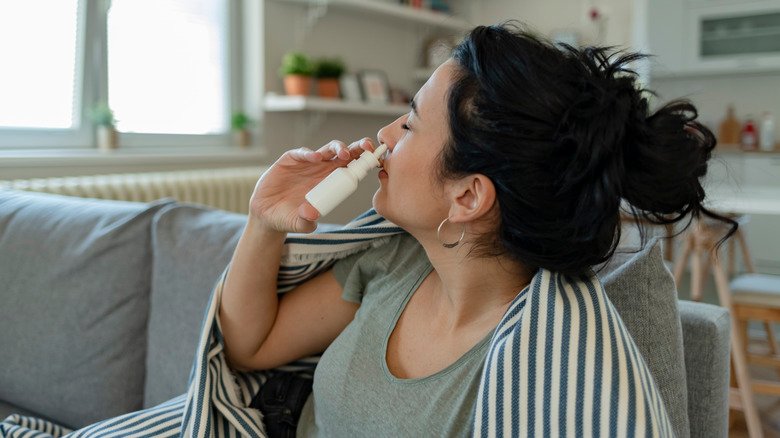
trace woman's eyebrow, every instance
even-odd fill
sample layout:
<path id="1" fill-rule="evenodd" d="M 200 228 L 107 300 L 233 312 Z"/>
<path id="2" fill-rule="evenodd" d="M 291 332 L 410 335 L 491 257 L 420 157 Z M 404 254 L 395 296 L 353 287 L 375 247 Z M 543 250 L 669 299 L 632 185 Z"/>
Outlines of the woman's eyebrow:
<path id="1" fill-rule="evenodd" d="M 412 110 L 416 117 L 417 118 L 421 120 L 421 118 L 417 110 L 417 105 L 414 99 L 412 99 L 410 103 L 410 106 Z"/>

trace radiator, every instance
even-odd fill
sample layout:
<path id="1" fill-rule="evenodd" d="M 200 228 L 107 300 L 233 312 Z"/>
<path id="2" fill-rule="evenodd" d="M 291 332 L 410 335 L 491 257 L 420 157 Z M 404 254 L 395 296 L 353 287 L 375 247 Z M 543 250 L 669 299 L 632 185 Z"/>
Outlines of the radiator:
<path id="1" fill-rule="evenodd" d="M 257 180 L 267 168 L 247 167 L 139 173 L 133 173 L 67 177 L 58 177 L 0 181 L 0 188 L 6 188 L 92 198 L 146 202 L 169 196 L 181 202 L 194 203 L 234 212 L 247 214 L 249 201 Z"/>

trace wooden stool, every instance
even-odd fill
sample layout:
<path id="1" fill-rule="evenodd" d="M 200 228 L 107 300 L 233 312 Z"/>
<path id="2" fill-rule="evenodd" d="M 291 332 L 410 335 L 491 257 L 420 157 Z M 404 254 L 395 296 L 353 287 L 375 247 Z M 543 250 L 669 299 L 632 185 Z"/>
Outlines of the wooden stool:
<path id="1" fill-rule="evenodd" d="M 748 362 L 770 367 L 780 371 L 780 357 L 773 330 L 772 324 L 780 321 L 780 276 L 751 273 L 739 276 L 732 281 L 730 285 L 733 299 L 733 316 L 737 321 L 745 348 L 745 354 Z M 769 350 L 766 354 L 759 354 L 748 350 L 749 341 L 748 332 L 748 325 L 751 320 L 762 322 L 767 338 Z M 780 381 L 753 380 L 753 392 L 780 396 Z"/>
<path id="2" fill-rule="evenodd" d="M 734 235 L 727 241 L 729 254 L 729 261 L 727 274 L 730 278 L 736 273 L 735 268 L 735 260 L 736 250 L 735 246 L 738 245 L 742 255 L 742 261 L 745 267 L 746 272 L 754 274 L 755 270 L 752 260 L 746 241 L 744 231 L 744 227 L 749 223 L 750 217 L 749 215 L 730 215 L 731 218 L 737 221 L 739 227 Z"/>
<path id="3" fill-rule="evenodd" d="M 763 432 L 753 394 L 754 388 L 749 372 L 746 351 L 745 338 L 735 312 L 728 277 L 721 264 L 716 247 L 717 243 L 726 233 L 729 228 L 728 224 L 706 220 L 696 220 L 687 234 L 682 255 L 676 262 L 674 272 L 675 283 L 679 286 L 685 266 L 690 258 L 691 266 L 691 295 L 693 300 L 697 301 L 701 299 L 704 283 L 710 271 L 714 277 L 718 298 L 721 306 L 729 310 L 732 316 L 730 319 L 731 331 L 730 335 L 732 372 L 732 387 L 729 394 L 729 408 L 743 411 L 750 438 L 763 437 Z"/>
<path id="4" fill-rule="evenodd" d="M 729 225 L 706 218 L 695 221 L 685 236 L 680 258 L 675 263 L 673 273 L 676 285 L 680 284 L 685 269 L 690 263 L 691 281 L 691 301 L 701 301 L 702 296 L 709 270 L 712 265 L 709 261 L 711 248 L 728 232 Z M 739 246 L 745 267 L 747 272 L 754 272 L 754 267 L 750 253 L 748 249 L 744 235 L 743 227 L 749 220 L 748 216 L 727 215 L 738 222 L 740 226 L 732 237 L 725 243 L 729 248 L 728 254 L 729 260 L 727 278 L 731 277 L 735 271 L 735 256 L 736 250 L 735 245 Z"/>

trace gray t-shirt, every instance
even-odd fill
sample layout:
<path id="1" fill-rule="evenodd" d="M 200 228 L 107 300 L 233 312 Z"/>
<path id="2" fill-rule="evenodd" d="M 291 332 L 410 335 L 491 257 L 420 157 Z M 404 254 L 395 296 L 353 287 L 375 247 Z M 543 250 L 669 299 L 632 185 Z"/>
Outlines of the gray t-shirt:
<path id="1" fill-rule="evenodd" d="M 424 250 L 412 236 L 404 234 L 393 237 L 388 243 L 339 260 L 333 266 L 333 273 L 344 288 L 342 296 L 345 300 L 362 303 L 354 319 L 324 352 L 315 371 L 313 393 L 306 402 L 297 429 L 297 437 L 323 436 L 334 437 L 369 436 L 373 437 L 432 436 L 471 436 L 472 419 L 483 366 L 492 332 L 456 361 L 444 369 L 424 378 L 400 379 L 392 375 L 387 366 L 386 355 L 388 340 L 402 311 L 422 281 L 433 269 Z"/>

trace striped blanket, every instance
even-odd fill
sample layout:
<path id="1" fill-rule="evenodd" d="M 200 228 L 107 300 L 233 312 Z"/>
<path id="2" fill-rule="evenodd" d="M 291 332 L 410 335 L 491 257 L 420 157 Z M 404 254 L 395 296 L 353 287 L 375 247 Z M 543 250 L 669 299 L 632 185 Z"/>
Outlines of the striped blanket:
<path id="1" fill-rule="evenodd" d="M 649 370 L 595 275 L 572 278 L 541 269 L 537 272 L 530 285 L 515 298 L 494 332 L 482 375 L 473 420 L 473 437 L 495 436 L 674 436 L 669 418 Z M 0 437 L 109 437 L 238 436 L 265 437 L 261 412 L 247 406 L 266 378 L 263 372 L 244 373 L 230 370 L 225 359 L 218 312 L 222 287 L 229 265 L 215 284 L 203 321 L 197 352 L 191 370 L 187 393 L 154 407 L 113 418 L 73 431 L 44 420 L 15 414 L 0 422 Z M 283 293 L 331 266 L 335 261 L 350 254 L 383 244 L 404 231 L 371 209 L 342 228 L 308 234 L 290 234 L 286 240 L 278 278 L 278 292 Z M 317 356 L 285 366 L 286 370 L 313 371 Z"/>

